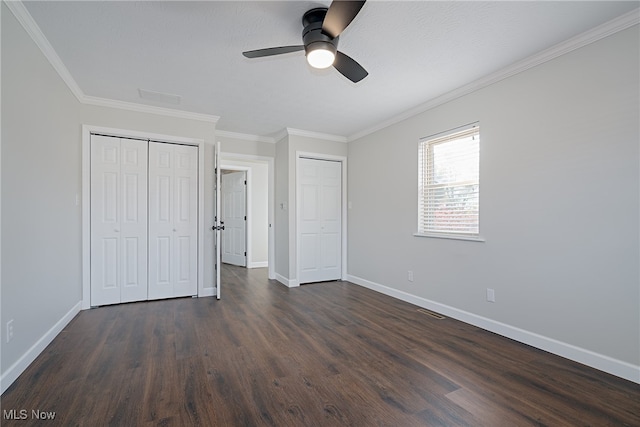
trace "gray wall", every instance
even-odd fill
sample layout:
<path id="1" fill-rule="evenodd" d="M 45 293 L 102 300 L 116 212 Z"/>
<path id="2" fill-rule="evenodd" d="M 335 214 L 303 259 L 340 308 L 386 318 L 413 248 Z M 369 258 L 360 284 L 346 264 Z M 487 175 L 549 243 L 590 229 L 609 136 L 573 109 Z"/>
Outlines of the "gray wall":
<path id="1" fill-rule="evenodd" d="M 2 2 L 2 98 L 2 173 L 1 274 L 1 369 L 2 375 L 81 300 L 81 206 L 76 204 L 76 195 L 81 193 L 81 132 L 78 102 L 5 5 Z M 8 345 L 5 338 L 6 322 L 13 318 L 14 338 Z"/>
<path id="2" fill-rule="evenodd" d="M 289 242 L 289 211 L 290 207 L 289 184 L 289 135 L 283 138 L 276 143 L 275 175 L 275 262 L 275 270 L 276 278 L 281 281 L 287 281 L 291 278 L 289 257 L 290 253 Z"/>
<path id="3" fill-rule="evenodd" d="M 452 312 L 465 313 L 560 343 L 631 365 L 640 366 L 639 185 L 639 34 L 638 25 L 473 93 L 420 114 L 349 144 L 349 192 L 352 208 L 349 212 L 349 272 L 355 281 L 383 286 L 395 293 L 450 307 Z M 487 240 L 483 243 L 418 237 L 411 235 L 417 231 L 417 146 L 419 138 L 479 120 L 481 138 L 480 187 L 480 234 Z M 496 303 L 486 303 L 486 288 L 496 289 Z M 407 270 L 414 271 L 415 282 L 407 281 Z"/>
<path id="4" fill-rule="evenodd" d="M 231 137 L 231 136 L 216 134 L 216 141 L 221 142 L 221 153 L 230 153 L 244 155 L 266 157 L 274 158 L 276 155 L 276 145 L 275 143 L 243 139 L 239 137 Z"/>

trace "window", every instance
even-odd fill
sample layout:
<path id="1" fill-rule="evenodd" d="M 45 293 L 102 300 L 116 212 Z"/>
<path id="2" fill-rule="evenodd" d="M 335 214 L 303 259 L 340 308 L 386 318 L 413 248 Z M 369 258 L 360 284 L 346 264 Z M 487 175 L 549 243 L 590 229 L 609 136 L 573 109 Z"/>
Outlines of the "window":
<path id="1" fill-rule="evenodd" d="M 441 134 L 421 139 L 419 143 L 419 162 L 418 235 L 479 240 L 479 151 L 480 145 L 479 126 L 478 123 Z"/>

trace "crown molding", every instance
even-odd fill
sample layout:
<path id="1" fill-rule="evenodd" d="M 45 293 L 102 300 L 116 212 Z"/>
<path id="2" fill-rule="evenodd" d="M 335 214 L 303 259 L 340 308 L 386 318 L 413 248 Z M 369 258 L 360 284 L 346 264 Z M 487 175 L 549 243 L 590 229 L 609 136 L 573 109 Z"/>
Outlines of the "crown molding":
<path id="1" fill-rule="evenodd" d="M 83 95 L 80 101 L 84 104 L 139 112 L 193 120 L 215 123 L 219 120 L 219 116 L 190 112 L 182 110 L 172 109 L 135 103 L 90 96 Z"/>
<path id="2" fill-rule="evenodd" d="M 595 42 L 640 23 L 640 7 L 576 36 L 495 72 L 430 100 L 374 126 L 355 133 L 347 137 L 348 143 L 412 117 L 416 115 L 483 88 L 520 73 Z"/>
<path id="3" fill-rule="evenodd" d="M 52 66 L 69 88 L 75 97 L 81 102 L 84 96 L 84 94 L 71 75 L 68 70 L 51 45 L 31 16 L 24 5 L 21 1 L 6 1 L 4 2 L 24 29 L 29 35 L 42 52 Z"/>
<path id="4" fill-rule="evenodd" d="M 270 136 L 264 136 L 240 133 L 232 132 L 230 131 L 216 130 L 216 135 L 219 136 L 243 140 L 250 141 L 254 141 L 271 143 L 275 143 L 285 137 L 290 135 L 308 137 L 319 139 L 346 143 L 347 141 L 346 137 L 297 129 L 291 128 L 286 128 Z"/>
<path id="5" fill-rule="evenodd" d="M 215 133 L 216 136 L 236 139 L 254 142 L 276 143 L 276 139 L 272 137 L 255 135 L 242 133 L 238 133 L 229 131 L 225 131 L 216 129 Z"/>
<path id="6" fill-rule="evenodd" d="M 313 138 L 328 141 L 347 143 L 348 141 L 347 137 L 343 136 L 330 134 L 304 130 L 293 128 L 287 127 L 276 133 L 271 138 L 276 142 L 288 136 L 299 136 Z"/>
<path id="7" fill-rule="evenodd" d="M 273 135 L 273 140 L 277 142 L 281 140 L 289 135 L 286 128 L 274 134 Z"/>
<path id="8" fill-rule="evenodd" d="M 215 123 L 219 120 L 218 116 L 190 112 L 129 102 L 119 101 L 85 95 L 73 78 L 70 73 L 24 5 L 21 1 L 18 0 L 14 1 L 3 1 L 21 25 L 39 48 L 52 66 L 79 102 L 83 104 L 107 107 L 160 115 L 179 118 L 210 122 Z"/>
<path id="9" fill-rule="evenodd" d="M 243 140 L 271 143 L 275 143 L 285 137 L 290 135 L 308 137 L 330 141 L 347 143 L 347 138 L 343 136 L 329 134 L 303 130 L 292 128 L 284 128 L 284 129 L 276 133 L 272 136 L 264 136 L 240 133 L 232 132 L 230 131 L 216 130 L 216 135 L 219 136 Z"/>
<path id="10" fill-rule="evenodd" d="M 338 135 L 329 134 L 323 133 L 292 128 L 287 127 L 285 132 L 289 135 L 307 137 L 329 141 L 340 142 L 345 143 L 348 141 L 346 137 Z"/>

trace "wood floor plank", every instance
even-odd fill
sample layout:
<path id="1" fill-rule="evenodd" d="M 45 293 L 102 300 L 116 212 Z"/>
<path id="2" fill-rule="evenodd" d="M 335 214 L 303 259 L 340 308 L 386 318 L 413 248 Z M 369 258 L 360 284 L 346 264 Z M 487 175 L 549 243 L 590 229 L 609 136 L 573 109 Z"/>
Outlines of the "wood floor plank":
<path id="1" fill-rule="evenodd" d="M 111 425 L 152 426 L 516 426 L 640 426 L 640 386 L 452 319 L 439 320 L 417 311 L 417 307 L 346 282 L 329 282 L 288 288 L 266 278 L 266 269 L 246 269 L 226 265 L 221 271 L 225 290 L 222 300 L 185 298 L 105 307 L 80 312 L 1 397 L 2 409 L 56 411 L 56 418 L 46 425 L 106 426 Z M 3 414 L 2 426 L 40 425 L 37 420 L 10 420 Z"/>

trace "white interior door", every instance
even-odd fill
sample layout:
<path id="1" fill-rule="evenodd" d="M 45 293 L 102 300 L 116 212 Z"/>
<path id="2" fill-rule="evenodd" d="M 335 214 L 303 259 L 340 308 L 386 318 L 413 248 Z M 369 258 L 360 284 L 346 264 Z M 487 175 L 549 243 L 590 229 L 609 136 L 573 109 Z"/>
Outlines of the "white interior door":
<path id="1" fill-rule="evenodd" d="M 221 178 L 222 220 L 225 226 L 222 236 L 222 262 L 240 266 L 246 266 L 246 227 L 247 215 L 246 208 L 246 172 L 233 172 L 221 174 Z"/>
<path id="2" fill-rule="evenodd" d="M 147 141 L 92 135 L 91 140 L 91 249 L 90 265 L 91 269 L 91 305 L 95 306 L 143 300 L 147 299 Z"/>
<path id="3" fill-rule="evenodd" d="M 342 243 L 342 162 L 302 158 L 298 162 L 298 191 L 297 195 L 298 235 L 298 263 L 299 283 L 305 283 L 341 279 L 342 261 L 341 251 Z"/>
<path id="4" fill-rule="evenodd" d="M 197 237 L 198 147 L 163 143 L 149 142 L 149 285 L 148 299 L 155 299 L 197 295 Z"/>

